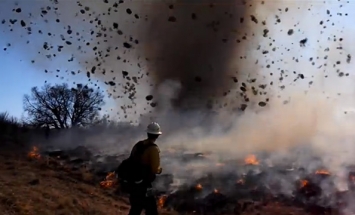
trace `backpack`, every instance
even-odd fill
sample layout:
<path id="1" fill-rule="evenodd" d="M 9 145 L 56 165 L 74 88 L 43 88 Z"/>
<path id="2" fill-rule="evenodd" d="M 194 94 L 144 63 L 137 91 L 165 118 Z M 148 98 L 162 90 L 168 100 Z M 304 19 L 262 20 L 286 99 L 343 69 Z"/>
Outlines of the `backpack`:
<path id="1" fill-rule="evenodd" d="M 120 183 L 121 191 L 128 193 L 129 193 L 134 189 L 138 187 L 144 187 L 145 178 L 147 177 L 148 171 L 150 171 L 147 167 L 142 164 L 141 160 L 142 156 L 146 149 L 147 149 L 152 146 L 156 146 L 157 145 L 153 143 L 149 143 L 145 144 L 142 140 L 136 144 L 136 150 L 134 154 L 132 152 L 131 154 L 127 159 L 123 160 L 116 170 L 117 177 L 120 179 Z"/>

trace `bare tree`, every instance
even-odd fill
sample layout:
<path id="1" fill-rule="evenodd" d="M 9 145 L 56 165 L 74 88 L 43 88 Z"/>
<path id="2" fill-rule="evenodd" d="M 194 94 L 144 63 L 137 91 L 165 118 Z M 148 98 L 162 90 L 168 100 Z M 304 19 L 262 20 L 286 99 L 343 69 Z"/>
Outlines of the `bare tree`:
<path id="1" fill-rule="evenodd" d="M 6 133 L 7 131 L 12 129 L 13 130 L 18 128 L 21 127 L 21 122 L 16 118 L 12 116 L 10 116 L 8 112 L 1 112 L 0 115 L 0 134 L 2 133 Z"/>
<path id="2" fill-rule="evenodd" d="M 52 86 L 47 84 L 40 89 L 33 87 L 30 95 L 24 95 L 24 109 L 27 113 L 32 124 L 38 126 L 46 126 L 53 127 L 58 129 L 69 128 L 73 126 L 84 126 L 91 122 L 94 118 L 98 116 L 99 112 L 104 104 L 103 98 L 104 98 L 102 91 L 92 89 L 85 85 L 79 84 L 74 88 L 69 88 L 67 84 L 56 85 Z"/>

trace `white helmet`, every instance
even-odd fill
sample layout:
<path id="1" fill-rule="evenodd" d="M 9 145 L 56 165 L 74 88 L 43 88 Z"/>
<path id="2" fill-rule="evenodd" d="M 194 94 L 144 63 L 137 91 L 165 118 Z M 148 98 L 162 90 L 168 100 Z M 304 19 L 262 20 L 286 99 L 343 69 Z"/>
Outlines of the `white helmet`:
<path id="1" fill-rule="evenodd" d="M 159 124 L 155 122 L 150 123 L 147 127 L 147 133 L 152 134 L 160 135 L 162 134 L 161 129 Z"/>

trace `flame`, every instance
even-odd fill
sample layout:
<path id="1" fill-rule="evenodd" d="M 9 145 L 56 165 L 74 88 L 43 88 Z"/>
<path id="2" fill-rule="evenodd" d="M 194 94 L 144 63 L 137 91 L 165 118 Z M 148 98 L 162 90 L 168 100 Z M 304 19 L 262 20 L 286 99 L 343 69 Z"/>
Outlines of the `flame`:
<path id="1" fill-rule="evenodd" d="M 157 203 L 158 207 L 159 208 L 163 208 L 167 198 L 167 195 L 164 195 L 160 196 Z"/>
<path id="2" fill-rule="evenodd" d="M 244 185 L 245 184 L 245 180 L 244 179 L 240 179 L 235 182 L 238 184 Z"/>
<path id="3" fill-rule="evenodd" d="M 321 170 L 317 170 L 315 173 L 315 174 L 320 175 L 330 175 L 330 172 L 326 170 L 322 169 Z"/>
<path id="4" fill-rule="evenodd" d="M 116 184 L 115 173 L 113 172 L 109 172 L 103 181 L 100 182 L 100 186 L 104 188 L 108 188 L 112 187 Z"/>
<path id="5" fill-rule="evenodd" d="M 28 153 L 28 157 L 32 159 L 40 159 L 41 157 L 41 155 L 40 155 L 38 147 L 34 146 L 33 146 L 32 150 Z"/>
<path id="6" fill-rule="evenodd" d="M 258 165 L 259 163 L 258 159 L 257 158 L 254 154 L 250 154 L 252 155 L 248 155 L 244 160 L 245 164 L 252 165 Z"/>
<path id="7" fill-rule="evenodd" d="M 201 184 L 198 184 L 194 187 L 198 190 L 202 190 L 203 188 Z"/>
<path id="8" fill-rule="evenodd" d="M 308 180 L 301 180 L 300 183 L 300 187 L 302 188 L 308 185 L 309 184 Z"/>
<path id="9" fill-rule="evenodd" d="M 218 193 L 220 192 L 216 189 L 214 189 L 214 193 Z"/>

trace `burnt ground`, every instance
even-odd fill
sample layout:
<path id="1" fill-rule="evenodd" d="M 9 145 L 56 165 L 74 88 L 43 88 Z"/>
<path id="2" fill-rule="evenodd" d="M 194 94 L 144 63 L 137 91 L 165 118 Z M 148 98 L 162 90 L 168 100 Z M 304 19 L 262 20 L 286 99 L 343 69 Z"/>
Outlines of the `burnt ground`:
<path id="1" fill-rule="evenodd" d="M 48 158 L 41 157 L 41 159 L 29 159 L 27 151 L 1 150 L 0 155 L 0 209 L 4 215 L 9 214 L 20 215 L 31 214 L 35 215 L 39 214 L 43 215 L 50 214 L 70 214 L 74 215 L 79 214 L 127 214 L 129 209 L 129 204 L 126 197 L 117 193 L 114 187 L 108 188 L 104 188 L 95 180 L 95 176 L 88 170 L 84 168 L 72 168 L 67 165 L 59 164 L 58 161 Z M 253 200 L 247 198 L 241 199 L 234 203 L 233 213 L 213 210 L 198 211 L 184 212 L 184 214 L 243 214 L 247 215 L 268 214 L 302 215 L 309 214 L 335 214 L 334 211 L 319 210 L 317 207 L 305 207 L 293 204 L 278 198 L 264 198 L 261 200 Z M 180 214 L 173 210 L 161 209 L 161 214 Z M 210 197 L 213 206 L 214 197 Z"/>

